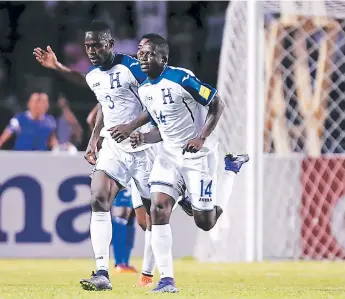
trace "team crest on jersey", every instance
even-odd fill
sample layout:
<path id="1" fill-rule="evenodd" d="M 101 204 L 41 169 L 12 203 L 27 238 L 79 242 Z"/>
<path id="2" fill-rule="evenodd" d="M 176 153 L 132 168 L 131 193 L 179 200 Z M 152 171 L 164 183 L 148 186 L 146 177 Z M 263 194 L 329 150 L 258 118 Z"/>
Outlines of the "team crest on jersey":
<path id="1" fill-rule="evenodd" d="M 199 93 L 203 98 L 207 100 L 209 97 L 211 93 L 211 90 L 208 88 L 202 85 L 200 87 Z"/>
<path id="2" fill-rule="evenodd" d="M 100 82 L 97 82 L 93 84 L 93 88 L 99 86 L 100 86 Z"/>

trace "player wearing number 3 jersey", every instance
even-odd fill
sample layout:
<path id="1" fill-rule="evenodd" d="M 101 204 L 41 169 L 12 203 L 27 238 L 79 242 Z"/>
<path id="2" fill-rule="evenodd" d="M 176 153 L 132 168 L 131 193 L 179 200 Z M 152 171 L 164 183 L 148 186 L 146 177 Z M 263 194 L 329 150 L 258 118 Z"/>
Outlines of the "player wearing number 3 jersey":
<path id="1" fill-rule="evenodd" d="M 142 202 L 133 202 L 138 222 L 142 228 L 146 230 L 146 208 L 142 205 L 149 201 L 150 194 L 148 185 L 148 181 L 156 152 L 155 147 L 150 144 L 143 145 L 133 149 L 130 145 L 128 137 L 132 130 L 132 126 L 139 128 L 137 132 L 145 132 L 149 130 L 149 125 L 140 127 L 148 121 L 142 122 L 136 118 L 143 112 L 143 106 L 138 97 L 138 87 L 148 76 L 142 72 L 138 61 L 130 56 L 114 53 L 114 41 L 109 26 L 105 23 L 95 21 L 85 31 L 85 50 L 93 66 L 85 77 L 81 74 L 66 67 L 57 61 L 55 54 L 48 45 L 47 52 L 39 48 L 34 49 L 34 54 L 38 62 L 45 67 L 55 70 L 71 81 L 77 84 L 89 86 L 94 93 L 101 107 L 97 112 L 96 122 L 87 148 L 85 157 L 90 164 L 95 164 L 95 169 L 92 176 L 91 189 L 91 202 L 92 210 L 90 228 L 91 241 L 96 261 L 96 273 L 92 273 L 91 278 L 80 281 L 82 287 L 87 290 L 108 290 L 112 288 L 109 278 L 109 249 L 112 236 L 112 227 L 110 211 L 114 199 L 119 191 L 132 179 L 140 194 Z M 97 156 L 97 145 L 100 137 L 104 137 L 100 151 Z"/>

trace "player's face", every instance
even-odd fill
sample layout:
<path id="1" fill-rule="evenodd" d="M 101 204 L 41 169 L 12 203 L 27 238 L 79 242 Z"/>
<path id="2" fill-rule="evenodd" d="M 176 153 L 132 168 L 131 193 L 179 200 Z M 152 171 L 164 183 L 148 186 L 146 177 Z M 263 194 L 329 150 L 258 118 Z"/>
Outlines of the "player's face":
<path id="1" fill-rule="evenodd" d="M 86 52 L 92 64 L 96 66 L 102 66 L 107 60 L 111 54 L 113 50 L 113 40 L 107 40 L 100 38 L 103 36 L 98 32 L 86 32 L 85 35 L 85 41 L 84 43 Z"/>
<path id="2" fill-rule="evenodd" d="M 158 52 L 157 52 L 153 44 L 145 43 L 141 49 L 140 54 L 140 60 L 139 58 L 141 68 L 143 72 L 147 73 L 149 76 L 154 77 L 159 76 L 163 69 L 165 64 L 165 60 L 163 56 Z"/>
<path id="3" fill-rule="evenodd" d="M 137 57 L 140 61 L 141 50 L 143 46 L 148 40 L 147 38 L 144 38 L 139 42 L 137 54 Z"/>
<path id="4" fill-rule="evenodd" d="M 28 108 L 30 112 L 34 117 L 38 117 L 44 115 L 47 111 L 49 107 L 49 103 L 47 94 L 43 93 L 33 93 L 30 97 L 28 104 Z"/>

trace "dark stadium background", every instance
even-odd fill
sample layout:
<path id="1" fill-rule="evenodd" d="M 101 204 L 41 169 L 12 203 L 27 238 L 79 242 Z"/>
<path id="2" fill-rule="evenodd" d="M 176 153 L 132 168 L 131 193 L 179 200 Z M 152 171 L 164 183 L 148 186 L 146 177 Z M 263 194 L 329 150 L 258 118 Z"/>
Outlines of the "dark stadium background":
<path id="1" fill-rule="evenodd" d="M 89 129 L 86 123 L 86 117 L 97 102 L 92 92 L 84 88 L 80 88 L 68 82 L 52 71 L 43 68 L 35 60 L 32 54 L 34 47 L 45 48 L 49 44 L 56 53 L 58 60 L 63 63 L 70 63 L 71 59 L 66 53 L 65 48 L 67 44 L 83 44 L 83 29 L 92 19 L 102 19 L 106 12 L 110 17 L 110 24 L 114 29 L 116 50 L 116 37 L 120 36 L 124 39 L 139 41 L 138 19 L 135 13 L 136 1 L 110 2 L 81 2 L 77 1 L 65 2 L 43 1 L 41 2 L 0 2 L 0 131 L 4 129 L 10 119 L 15 113 L 25 110 L 27 101 L 30 94 L 35 91 L 46 92 L 49 96 L 51 107 L 49 112 L 55 116 L 59 113 L 56 104 L 59 93 L 63 93 L 69 102 L 72 109 L 84 130 L 84 136 L 82 144 L 78 145 L 78 150 L 85 150 L 89 134 Z M 217 78 L 217 71 L 224 21 L 224 15 L 228 2 L 182 2 L 166 2 L 166 14 L 165 21 L 168 40 L 171 46 L 170 65 L 189 68 L 201 79 L 212 84 L 216 84 Z M 11 149 L 12 142 L 5 144 L 4 149 Z"/>

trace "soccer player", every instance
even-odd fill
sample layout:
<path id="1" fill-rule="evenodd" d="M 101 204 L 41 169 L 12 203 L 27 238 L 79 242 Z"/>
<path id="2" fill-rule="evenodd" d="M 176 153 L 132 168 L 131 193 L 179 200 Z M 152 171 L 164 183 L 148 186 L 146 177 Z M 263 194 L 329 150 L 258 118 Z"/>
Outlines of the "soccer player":
<path id="1" fill-rule="evenodd" d="M 48 95 L 44 93 L 35 93 L 37 92 L 31 94 L 28 103 L 28 110 L 24 112 L 19 113 L 12 118 L 0 137 L 0 149 L 15 133 L 16 138 L 13 150 L 24 151 L 46 151 L 55 148 L 58 144 L 55 131 L 57 126 L 55 118 L 47 113 L 49 106 L 49 102 Z"/>
<path id="2" fill-rule="evenodd" d="M 223 105 L 215 89 L 199 80 L 189 72 L 167 66 L 169 49 L 166 41 L 158 38 L 151 38 L 141 48 L 139 57 L 142 70 L 149 75 L 139 89 L 139 96 L 148 110 L 141 117 L 142 119 L 149 114 L 158 127 L 147 133 L 134 132 L 131 136 L 132 147 L 158 142 L 163 140 L 161 149 L 156 157 L 149 181 L 151 189 L 152 247 L 161 279 L 153 292 L 165 292 L 174 293 L 178 291 L 175 285 L 173 270 L 172 245 L 172 234 L 169 222 L 172 209 L 178 199 L 178 183 L 183 180 L 190 195 L 195 223 L 200 228 L 207 231 L 213 228 L 222 212 L 222 208 L 215 202 L 216 198 L 217 170 L 218 163 L 217 137 L 213 132 L 223 111 Z M 248 162 L 248 155 L 227 157 L 227 169 L 234 172 L 239 171 L 243 163 Z"/>
<path id="3" fill-rule="evenodd" d="M 133 150 L 127 137 L 136 127 L 143 131 L 149 129 L 142 120 L 136 118 L 144 110 L 137 93 L 138 86 L 146 79 L 147 75 L 142 72 L 138 61 L 126 55 L 115 54 L 113 50 L 114 42 L 109 26 L 102 22 L 94 21 L 85 32 L 85 46 L 86 52 L 93 66 L 86 76 L 70 69 L 58 62 L 55 54 L 48 45 L 47 52 L 39 48 L 34 48 L 34 55 L 39 63 L 58 72 L 66 78 L 76 84 L 89 86 L 95 94 L 99 103 L 97 112 L 96 121 L 86 152 L 86 160 L 91 164 L 95 165 L 95 170 L 92 176 L 91 189 L 91 199 L 92 213 L 90 227 L 91 240 L 96 262 L 96 273 L 92 273 L 91 279 L 84 279 L 80 281 L 83 288 L 87 290 L 107 290 L 112 289 L 108 274 L 110 244 L 112 237 L 112 230 L 110 210 L 114 199 L 119 191 L 133 178 L 140 193 L 143 203 L 149 202 L 148 179 L 156 152 L 155 148 L 150 145 L 144 145 Z M 138 203 L 132 203 L 139 208 L 135 209 L 138 223 L 144 230 L 146 227 L 146 209 Z M 104 137 L 102 147 L 97 156 L 97 145 L 100 137 Z"/>

